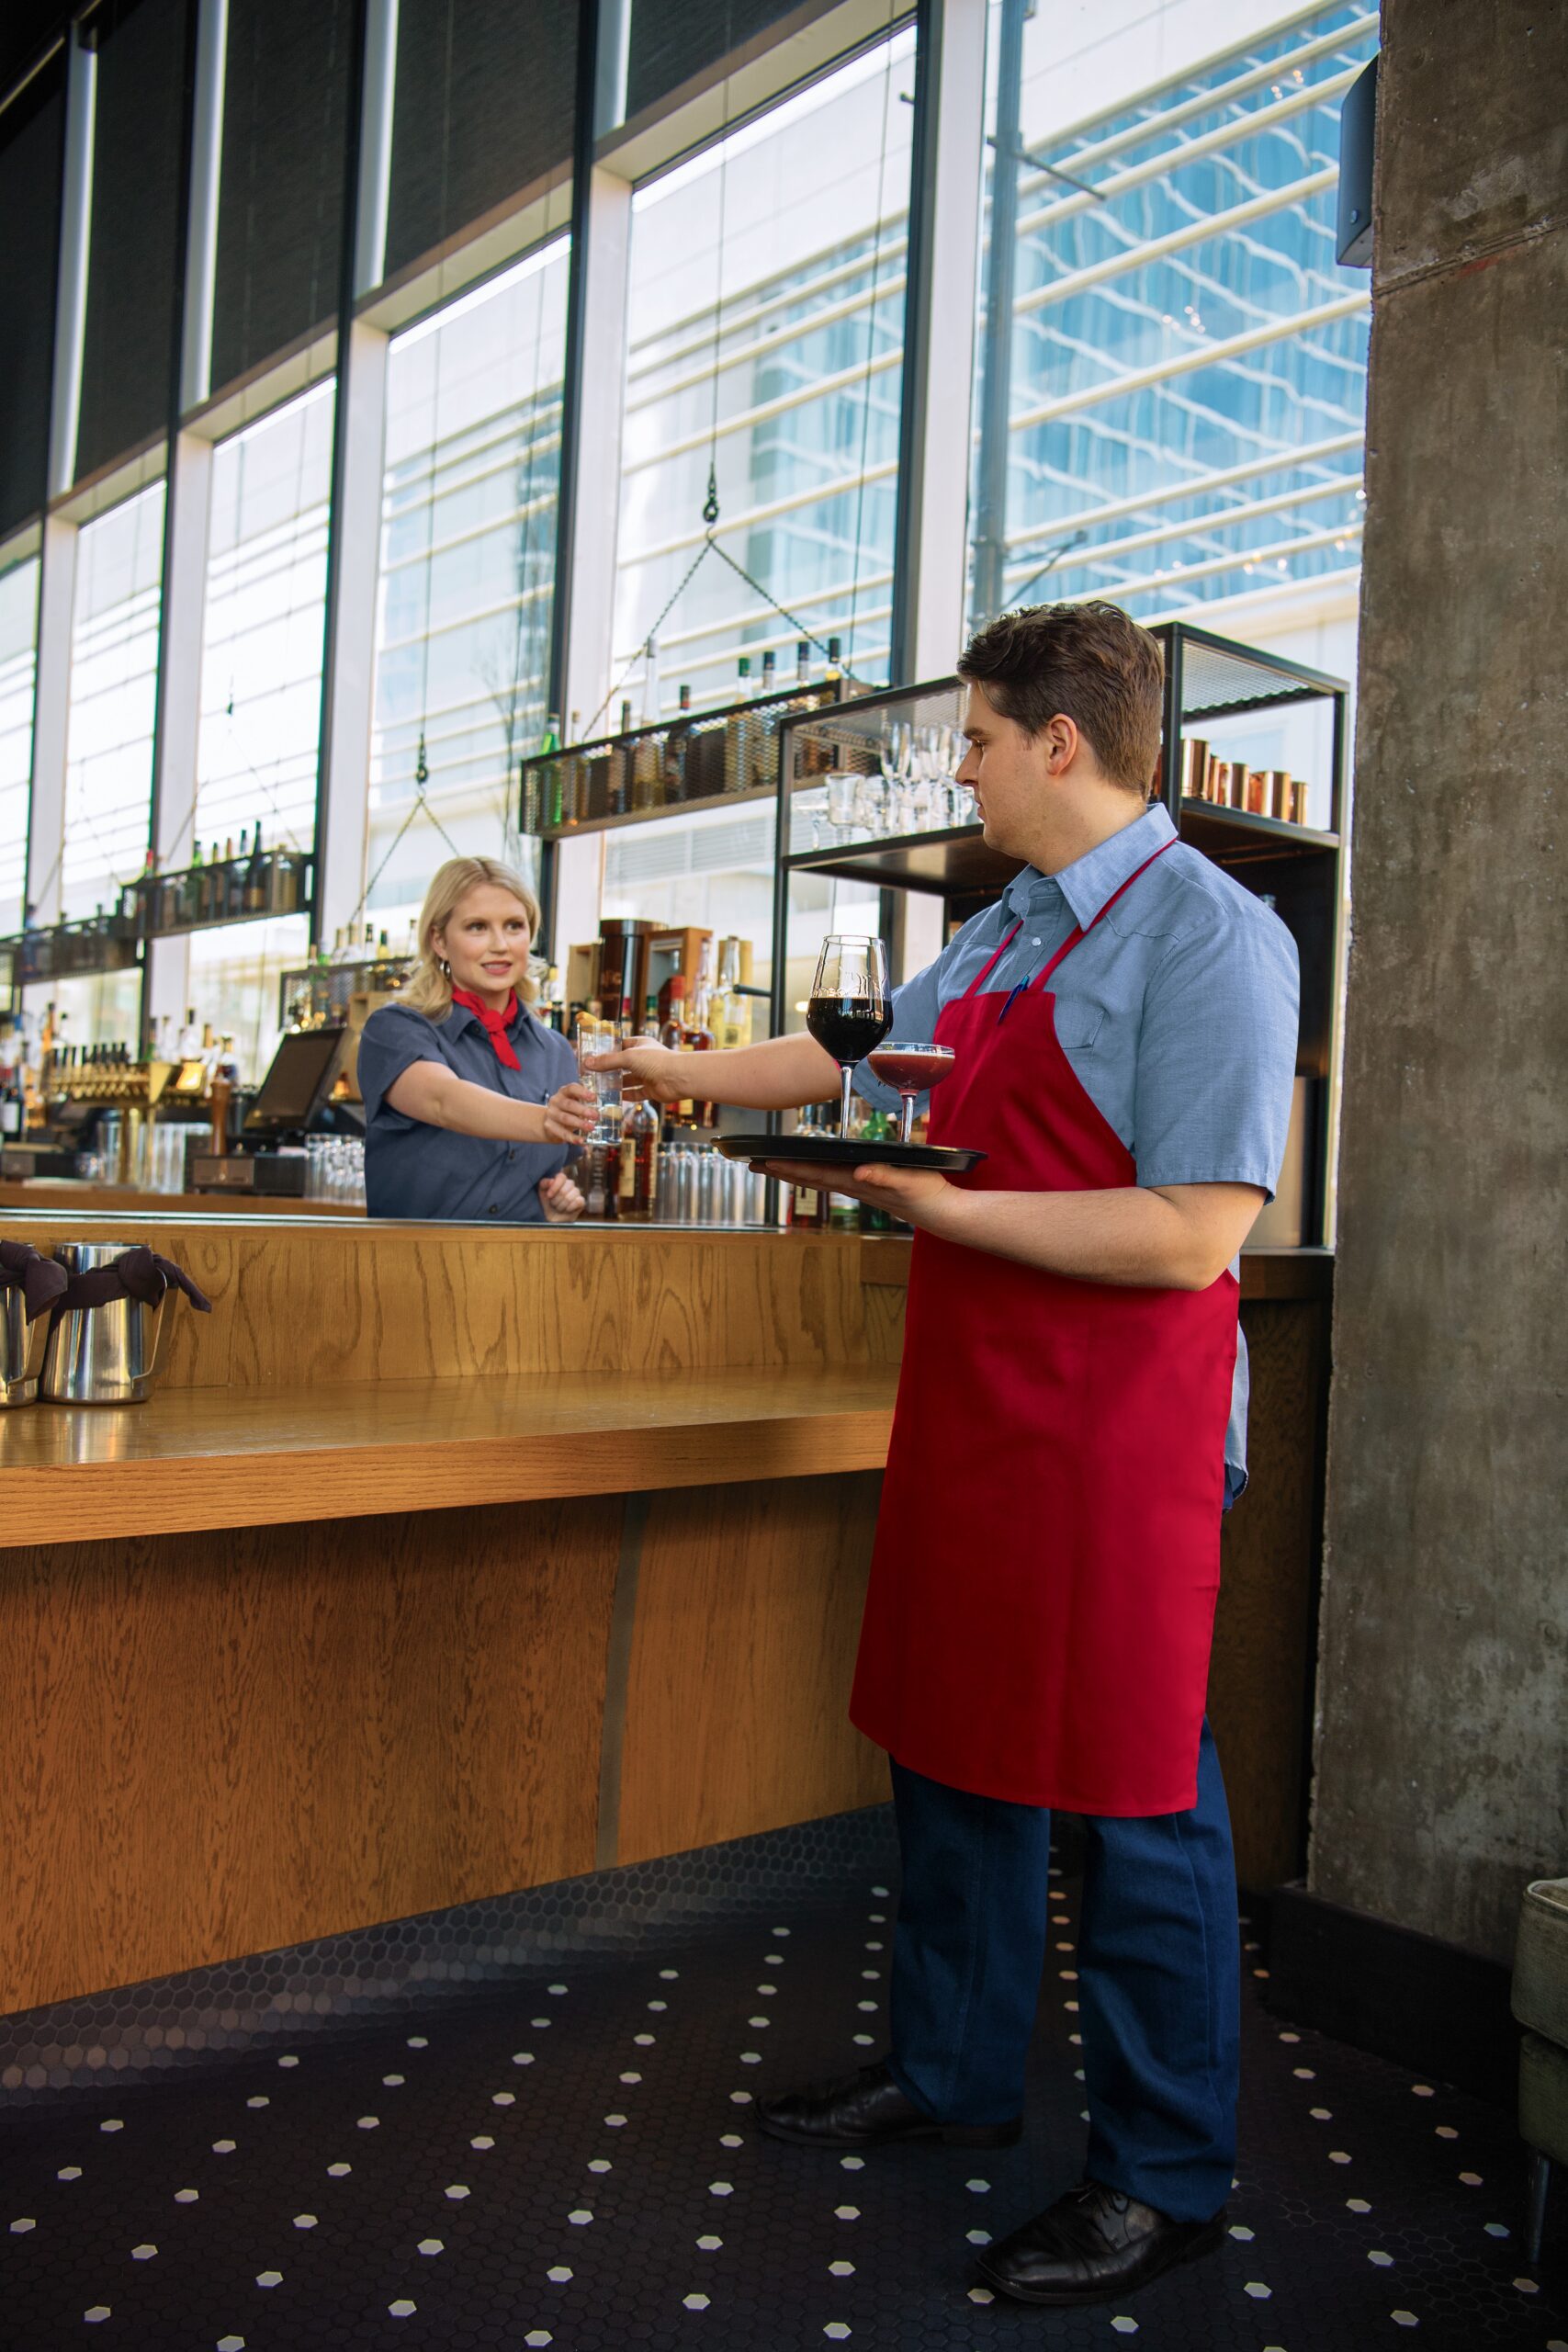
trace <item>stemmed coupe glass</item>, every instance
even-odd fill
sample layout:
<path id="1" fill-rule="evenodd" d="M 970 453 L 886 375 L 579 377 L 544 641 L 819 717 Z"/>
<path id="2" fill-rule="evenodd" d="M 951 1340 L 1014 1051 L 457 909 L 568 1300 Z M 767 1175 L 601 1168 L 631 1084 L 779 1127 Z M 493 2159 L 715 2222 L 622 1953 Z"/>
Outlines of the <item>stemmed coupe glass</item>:
<path id="1" fill-rule="evenodd" d="M 834 934 L 825 938 L 807 1004 L 807 1025 L 810 1035 L 840 1063 L 841 1080 L 841 1136 L 847 1139 L 853 1067 L 886 1037 L 892 1017 L 886 945 L 878 937 Z"/>
<path id="2" fill-rule="evenodd" d="M 870 1056 L 869 1069 L 880 1081 L 897 1089 L 901 1096 L 898 1144 L 910 1144 L 916 1099 L 946 1078 L 953 1069 L 955 1057 L 953 1048 L 933 1043 L 892 1041 L 877 1047 Z"/>

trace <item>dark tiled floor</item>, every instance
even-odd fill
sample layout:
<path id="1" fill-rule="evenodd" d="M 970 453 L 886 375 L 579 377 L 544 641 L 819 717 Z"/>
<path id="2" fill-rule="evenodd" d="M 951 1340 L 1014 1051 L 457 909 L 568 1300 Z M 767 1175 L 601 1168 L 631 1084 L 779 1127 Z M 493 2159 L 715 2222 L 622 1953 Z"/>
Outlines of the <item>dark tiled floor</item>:
<path id="1" fill-rule="evenodd" d="M 1048 2318 L 971 2289 L 972 2248 L 1011 2227 L 1077 2178 L 1083 2132 L 1073 2004 L 1073 1886 L 1063 1880 L 1023 2145 L 997 2154 L 909 2148 L 828 2160 L 757 2139 L 750 2125 L 757 2091 L 858 2063 L 884 2046 L 883 1997 L 892 1904 L 881 1884 L 797 1902 L 771 1923 L 721 1922 L 616 1958 L 572 1961 L 516 1988 L 273 2053 L 0 2116 L 0 2347 L 9 2352 L 117 2343 L 141 2352 L 501 2352 L 551 2344 L 562 2352 L 799 2352 L 840 2340 L 877 2352 L 966 2352 L 993 2344 L 1089 2348 L 1136 2336 L 1154 2352 L 1355 2352 L 1412 2340 L 1446 2352 L 1568 2352 L 1568 2188 L 1542 2269 L 1527 2273 L 1518 2240 L 1522 2157 L 1508 2115 L 1314 2036 L 1283 2030 L 1249 1997 L 1240 2175 L 1224 2252 L 1117 2305 Z"/>

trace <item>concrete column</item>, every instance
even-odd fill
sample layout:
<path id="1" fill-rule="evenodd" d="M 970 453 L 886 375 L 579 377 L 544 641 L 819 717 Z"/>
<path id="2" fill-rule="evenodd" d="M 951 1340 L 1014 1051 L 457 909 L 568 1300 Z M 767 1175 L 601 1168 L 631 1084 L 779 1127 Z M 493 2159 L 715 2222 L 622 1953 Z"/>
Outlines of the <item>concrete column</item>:
<path id="1" fill-rule="evenodd" d="M 565 631 L 563 740 L 572 739 L 575 711 L 584 730 L 591 730 L 611 685 L 622 418 L 625 394 L 626 305 L 631 231 L 631 186 L 609 169 L 593 168 L 587 209 L 586 302 L 576 436 L 579 492 L 572 504 L 572 539 L 566 573 L 570 585 L 570 609 L 557 619 Z"/>
<path id="2" fill-rule="evenodd" d="M 41 925 L 60 920 L 67 755 L 72 634 L 78 527 L 57 516 L 47 516 L 42 526 L 26 896 Z"/>
<path id="3" fill-rule="evenodd" d="M 174 441 L 167 495 L 171 503 L 161 611 L 159 718 L 155 747 L 152 847 L 161 871 L 188 865 L 194 846 L 194 817 L 197 786 L 200 694 L 214 445 L 191 432 L 181 432 Z M 187 1001 L 189 940 L 183 936 L 149 943 L 143 1020 L 164 1014 L 178 1024 Z"/>
<path id="4" fill-rule="evenodd" d="M 985 130 L 987 0 L 929 0 L 919 17 L 923 119 L 910 201 L 912 276 L 906 295 L 906 351 L 893 678 L 907 684 L 950 673 L 963 647 L 975 334 Z"/>
<path id="5" fill-rule="evenodd" d="M 62 204 L 59 253 L 48 485 L 51 497 L 62 495 L 74 481 L 83 368 L 96 126 L 96 53 L 82 45 L 77 28 L 68 35 L 68 68 Z"/>
<path id="6" fill-rule="evenodd" d="M 1564 432 L 1564 318 L 1568 316 L 1568 13 L 1522 0 L 1383 0 L 1350 955 L 1311 1893 L 1503 1961 L 1510 1954 L 1521 1886 L 1568 1857 L 1568 1557 L 1564 1552 L 1568 1251 L 1568 939 L 1562 885 L 1562 797 L 1568 753 L 1562 615 L 1568 604 L 1568 435 Z"/>
<path id="7" fill-rule="evenodd" d="M 349 365 L 339 371 L 337 397 L 349 402 L 344 464 L 333 521 L 340 578 L 333 667 L 326 689 L 324 784 L 317 816 L 317 929 L 324 940 L 355 917 L 364 887 L 370 746 L 375 685 L 375 644 L 385 442 L 385 402 L 389 335 L 356 320 L 350 330 Z"/>
<path id="8" fill-rule="evenodd" d="M 196 91 L 182 338 L 180 404 L 182 415 L 204 402 L 211 391 L 211 360 L 228 28 L 229 0 L 201 0 L 197 28 Z"/>
<path id="9" fill-rule="evenodd" d="M 371 0 L 367 21 L 367 51 L 360 154 L 355 283 L 356 294 L 364 295 L 380 285 L 385 272 L 400 0 Z"/>

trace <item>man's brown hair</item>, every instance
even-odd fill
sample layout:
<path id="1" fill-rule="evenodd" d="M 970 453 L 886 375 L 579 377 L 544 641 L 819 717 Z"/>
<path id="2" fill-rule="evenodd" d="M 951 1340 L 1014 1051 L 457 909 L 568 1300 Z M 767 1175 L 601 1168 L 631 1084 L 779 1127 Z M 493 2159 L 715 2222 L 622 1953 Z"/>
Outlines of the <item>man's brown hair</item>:
<path id="1" fill-rule="evenodd" d="M 961 678 L 982 687 L 991 706 L 1034 739 L 1056 715 L 1071 717 L 1107 777 L 1146 797 L 1151 789 L 1160 750 L 1164 673 L 1161 648 L 1155 638 L 1117 606 L 1099 601 L 1037 605 L 999 616 L 974 634 L 957 668 Z"/>

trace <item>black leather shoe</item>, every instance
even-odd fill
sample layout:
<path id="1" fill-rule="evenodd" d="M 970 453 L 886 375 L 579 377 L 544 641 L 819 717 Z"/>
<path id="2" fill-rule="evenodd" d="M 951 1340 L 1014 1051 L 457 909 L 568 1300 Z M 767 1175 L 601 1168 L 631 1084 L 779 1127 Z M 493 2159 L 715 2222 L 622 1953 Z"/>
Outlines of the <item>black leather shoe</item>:
<path id="1" fill-rule="evenodd" d="M 1080 2184 L 1042 2214 L 987 2250 L 976 2266 L 986 2283 L 1018 2301 L 1065 2308 L 1118 2299 L 1143 2286 L 1170 2267 L 1201 2257 L 1221 2245 L 1226 2231 L 1226 2210 L 1201 2222 L 1176 2222 L 1121 2192 L 1092 2181 Z"/>
<path id="2" fill-rule="evenodd" d="M 1022 2132 L 1021 2118 L 993 2125 L 969 2125 L 935 2120 L 918 2108 L 901 2092 L 884 2061 L 849 2075 L 761 2103 L 757 2120 L 760 2130 L 770 2136 L 795 2143 L 829 2148 L 863 2147 L 904 2141 L 930 2141 L 968 2148 L 1005 2147 L 1016 2143 Z"/>

